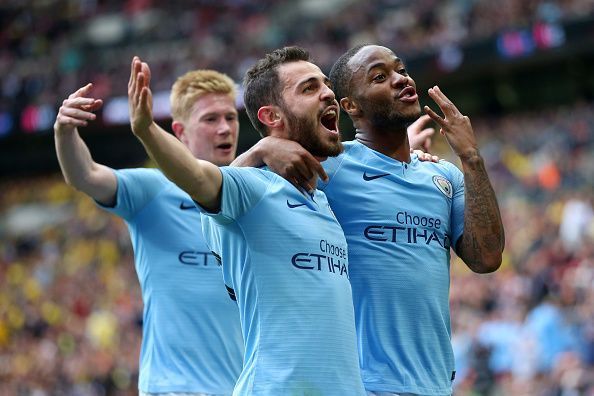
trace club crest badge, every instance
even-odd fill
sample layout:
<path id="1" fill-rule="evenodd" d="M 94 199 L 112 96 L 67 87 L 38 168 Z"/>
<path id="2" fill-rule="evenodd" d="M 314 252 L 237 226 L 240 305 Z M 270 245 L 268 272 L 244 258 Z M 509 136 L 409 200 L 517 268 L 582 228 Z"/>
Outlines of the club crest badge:
<path id="1" fill-rule="evenodd" d="M 451 184 L 449 180 L 448 180 L 444 177 L 439 175 L 435 175 L 434 177 L 433 175 L 433 181 L 436 186 L 446 197 L 451 198 L 452 198 L 453 194 L 453 189 Z"/>

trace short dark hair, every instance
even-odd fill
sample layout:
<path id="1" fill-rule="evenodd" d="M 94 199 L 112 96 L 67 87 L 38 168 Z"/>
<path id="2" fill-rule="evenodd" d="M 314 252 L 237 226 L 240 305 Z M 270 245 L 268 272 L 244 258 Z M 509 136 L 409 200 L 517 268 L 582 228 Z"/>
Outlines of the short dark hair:
<path id="1" fill-rule="evenodd" d="M 258 111 L 262 106 L 271 105 L 283 105 L 281 82 L 277 70 L 280 65 L 291 62 L 300 61 L 310 61 L 309 53 L 305 49 L 295 46 L 291 46 L 275 50 L 259 60 L 246 72 L 244 79 L 244 104 L 248 115 L 252 124 L 263 137 L 267 135 L 266 126 L 258 120 Z"/>
<path id="2" fill-rule="evenodd" d="M 339 58 L 334 64 L 331 69 L 329 78 L 331 82 L 336 97 L 338 101 L 345 97 L 350 96 L 352 74 L 352 70 L 347 65 L 351 58 L 355 55 L 364 47 L 365 47 L 371 44 L 362 44 L 353 47 L 343 54 Z"/>

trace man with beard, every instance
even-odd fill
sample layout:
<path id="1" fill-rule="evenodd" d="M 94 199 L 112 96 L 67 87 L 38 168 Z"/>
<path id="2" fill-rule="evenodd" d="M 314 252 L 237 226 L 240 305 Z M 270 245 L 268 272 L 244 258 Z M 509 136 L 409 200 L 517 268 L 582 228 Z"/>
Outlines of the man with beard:
<path id="1" fill-rule="evenodd" d="M 178 140 L 160 130 L 152 120 L 150 81 L 150 68 L 135 57 L 129 88 L 132 130 L 167 176 L 190 195 L 203 213 L 203 231 L 208 244 L 222 262 L 224 278 L 229 294 L 238 304 L 245 346 L 243 370 L 235 387 L 234 395 L 349 395 L 365 395 L 359 370 L 351 289 L 348 277 L 348 256 L 344 235 L 322 191 L 302 192 L 282 178 L 266 169 L 218 167 L 206 161 L 196 160 Z M 287 47 L 273 52 L 257 62 L 246 74 L 244 100 L 249 117 L 259 133 L 299 142 L 320 160 L 340 153 L 342 149 L 337 127 L 339 109 L 327 77 L 309 60 L 307 52 L 297 47 Z"/>
<path id="2" fill-rule="evenodd" d="M 406 70 L 402 61 L 388 48 L 372 45 L 362 45 L 349 50 L 333 66 L 330 76 L 341 107 L 350 115 L 356 129 L 356 140 L 346 143 L 342 154 L 323 163 L 328 182 L 319 184 L 344 230 L 349 247 L 350 267 L 362 376 L 368 395 L 450 395 L 455 374 L 453 353 L 450 341 L 449 284 L 450 246 L 473 272 L 482 273 L 494 272 L 500 265 L 504 242 L 504 232 L 496 199 L 478 149 L 471 124 L 436 86 L 429 90 L 429 95 L 442 110 L 444 118 L 425 106 L 426 113 L 441 127 L 441 131 L 461 161 L 463 172 L 449 162 L 421 162 L 411 151 L 406 127 L 421 115 L 415 83 Z M 261 158 L 266 162 L 272 147 L 290 148 L 271 138 L 253 150 L 252 163 Z M 303 165 L 297 164 L 291 168 L 296 169 Z"/>
<path id="3" fill-rule="evenodd" d="M 415 84 L 401 60 L 388 48 L 372 45 L 351 48 L 332 67 L 331 78 L 342 107 L 350 116 L 357 131 L 356 140 L 348 144 L 342 157 L 331 161 L 326 168 L 330 180 L 324 189 L 347 237 L 351 259 L 351 273 L 363 378 L 367 390 L 374 392 L 410 393 L 420 395 L 450 395 L 455 374 L 454 360 L 450 341 L 449 284 L 450 246 L 472 271 L 479 273 L 493 272 L 500 267 L 504 245 L 504 232 L 495 194 L 489 180 L 470 122 L 436 86 L 429 90 L 429 95 L 443 111 L 443 117 L 426 106 L 425 111 L 437 124 L 461 162 L 462 172 L 449 162 L 420 162 L 411 154 L 405 127 L 421 115 Z M 352 201 L 359 209 L 355 217 Z"/>
<path id="4" fill-rule="evenodd" d="M 102 100 L 91 97 L 92 84 L 88 84 L 69 96 L 60 108 L 54 128 L 57 155 L 66 182 L 95 200 L 102 208 L 124 219 L 128 227 L 134 251 L 135 266 L 141 287 L 143 302 L 143 320 L 138 387 L 141 395 L 163 394 L 192 396 L 230 394 L 240 373 L 243 346 L 237 307 L 228 297 L 224 289 L 221 268 L 207 247 L 200 231 L 200 216 L 189 196 L 171 182 L 158 170 L 143 168 L 116 170 L 95 162 L 76 129 L 95 119 L 95 113 L 102 105 Z M 239 126 L 235 100 L 235 84 L 229 77 L 212 70 L 194 70 L 178 78 L 171 90 L 172 130 L 196 157 L 222 165 L 228 165 L 235 157 Z"/>

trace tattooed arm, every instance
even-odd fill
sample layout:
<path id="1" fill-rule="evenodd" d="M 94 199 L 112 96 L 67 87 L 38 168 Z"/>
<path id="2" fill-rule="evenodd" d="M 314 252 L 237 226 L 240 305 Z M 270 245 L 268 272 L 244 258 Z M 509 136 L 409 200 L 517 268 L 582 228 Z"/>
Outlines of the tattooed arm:
<path id="1" fill-rule="evenodd" d="M 464 176 L 465 188 L 464 231 L 456 246 L 456 252 L 473 272 L 482 273 L 492 272 L 498 269 L 501 263 L 505 240 L 504 230 L 496 197 L 488 177 L 483 160 L 478 150 L 461 158 Z"/>
<path id="2" fill-rule="evenodd" d="M 425 111 L 441 128 L 440 133 L 445 136 L 453 150 L 461 159 L 464 177 L 465 189 L 464 231 L 456 246 L 456 252 L 473 272 L 484 273 L 492 272 L 498 269 L 501 263 L 505 240 L 504 231 L 497 200 L 486 171 L 483 160 L 479 152 L 473 130 L 468 117 L 462 115 L 453 103 L 436 86 L 428 90 L 430 96 L 438 105 L 444 114 L 443 118 L 425 105 Z"/>

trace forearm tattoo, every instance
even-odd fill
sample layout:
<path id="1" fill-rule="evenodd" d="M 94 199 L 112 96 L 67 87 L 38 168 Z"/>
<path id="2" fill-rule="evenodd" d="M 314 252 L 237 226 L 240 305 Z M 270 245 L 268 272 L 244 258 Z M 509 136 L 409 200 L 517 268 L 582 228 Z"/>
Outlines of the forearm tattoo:
<path id="1" fill-rule="evenodd" d="M 495 192 L 491 184 L 482 158 L 478 156 L 464 163 L 465 195 L 465 209 L 464 232 L 458 253 L 471 270 L 478 272 L 488 272 L 497 270 L 499 263 L 495 266 L 489 258 L 499 257 L 504 247 L 505 241 L 504 230 Z"/>

